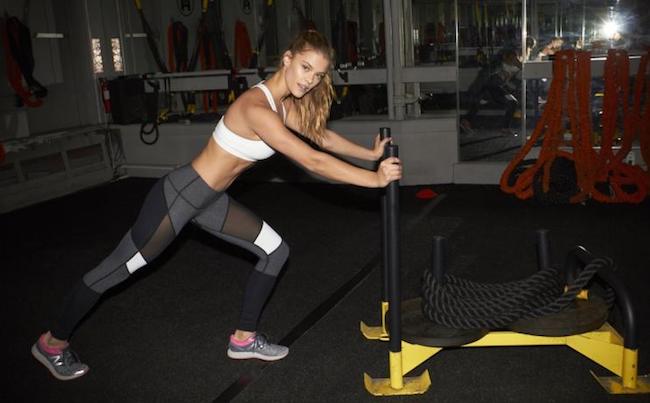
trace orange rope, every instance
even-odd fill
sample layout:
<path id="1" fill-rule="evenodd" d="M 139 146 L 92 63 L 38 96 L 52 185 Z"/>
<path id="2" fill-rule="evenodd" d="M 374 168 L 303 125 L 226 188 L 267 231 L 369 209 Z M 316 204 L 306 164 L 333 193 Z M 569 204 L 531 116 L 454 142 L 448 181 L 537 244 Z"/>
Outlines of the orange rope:
<path id="1" fill-rule="evenodd" d="M 591 193 L 593 193 L 595 180 L 595 171 L 591 169 L 594 165 L 597 158 L 597 155 L 593 148 L 592 140 L 591 107 L 591 65 L 590 54 L 587 52 L 579 52 L 577 56 L 578 58 L 578 67 L 576 77 L 577 82 L 575 98 L 577 102 L 570 111 L 572 123 L 571 133 L 585 133 L 588 135 L 572 136 L 573 158 L 575 163 L 579 192 L 569 200 L 573 203 L 581 202 L 588 198 Z"/>
<path id="2" fill-rule="evenodd" d="M 544 177 L 548 177 L 550 166 L 558 151 L 557 146 L 562 137 L 562 107 L 564 103 L 566 72 L 569 58 L 573 58 L 574 51 L 557 52 L 557 57 L 553 65 L 553 79 L 550 86 L 547 104 L 530 138 L 506 168 L 501 177 L 500 184 L 502 190 L 507 193 L 511 193 L 521 199 L 527 199 L 533 196 L 533 179 L 540 169 L 544 169 Z M 541 137 L 543 141 L 539 156 L 534 164 L 519 175 L 512 186 L 508 183 L 513 171 L 525 158 Z M 548 181 L 544 179 L 544 191 L 548 191 Z"/>
<path id="3" fill-rule="evenodd" d="M 604 74 L 605 82 L 605 95 L 603 109 L 603 128 L 601 148 L 597 169 L 597 181 L 609 184 L 611 194 L 605 193 L 594 188 L 591 196 L 597 201 L 612 203 L 639 203 L 646 198 L 648 189 L 646 174 L 640 167 L 627 164 L 622 162 L 631 149 L 632 143 L 637 134 L 640 118 L 638 112 L 640 108 L 640 97 L 635 97 L 634 104 L 631 110 L 628 106 L 629 86 L 629 59 L 626 51 L 611 49 L 608 53 Z M 620 149 L 615 154 L 613 149 L 615 136 L 619 125 L 617 120 L 620 115 L 623 120 L 623 128 L 622 143 Z M 637 89 L 636 94 L 644 83 L 642 79 L 634 83 Z M 645 71 L 645 62 L 640 65 L 640 71 Z"/>
<path id="4" fill-rule="evenodd" d="M 629 108 L 629 59 L 626 51 L 613 49 L 608 52 L 604 73 L 605 89 L 602 122 L 603 129 L 600 152 L 595 151 L 592 144 L 591 79 L 591 53 L 571 50 L 558 52 L 553 65 L 553 78 L 549 92 L 547 105 L 530 138 L 505 169 L 500 180 L 501 189 L 521 199 L 527 199 L 533 196 L 533 182 L 541 169 L 542 190 L 545 194 L 549 191 L 551 179 L 550 171 L 555 158 L 563 157 L 574 161 L 579 192 L 571 197 L 570 202 L 575 203 L 591 198 L 601 202 L 620 203 L 639 203 L 645 199 L 650 188 L 650 175 L 639 167 L 623 163 L 631 148 L 634 140 L 639 134 L 642 156 L 646 162 L 650 161 L 650 85 L 646 85 L 645 75 L 648 62 L 648 54 L 642 57 L 636 77 L 633 105 Z M 539 156 L 534 164 L 520 173 L 513 184 L 509 183 L 513 173 L 540 138 L 543 139 Z M 613 147 L 618 125 L 623 127 L 621 148 L 615 153 Z M 572 134 L 570 143 L 564 143 L 565 112 L 568 116 L 568 125 Z M 644 86 L 646 90 L 645 104 L 641 115 L 641 100 Z M 610 192 L 604 193 L 598 184 L 606 185 Z M 562 146 L 571 145 L 572 152 L 562 150 Z M 618 116 L 622 116 L 622 125 L 618 124 Z"/>

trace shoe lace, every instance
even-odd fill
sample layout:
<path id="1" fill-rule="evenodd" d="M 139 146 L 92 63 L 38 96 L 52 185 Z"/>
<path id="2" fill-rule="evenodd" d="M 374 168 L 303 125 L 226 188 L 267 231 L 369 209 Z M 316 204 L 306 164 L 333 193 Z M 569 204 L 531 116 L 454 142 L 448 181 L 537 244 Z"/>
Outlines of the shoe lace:
<path id="1" fill-rule="evenodd" d="M 263 350 L 268 343 L 268 341 L 266 336 L 267 335 L 259 333 L 261 334 L 257 334 L 255 338 L 255 342 L 257 346 L 260 350 Z"/>
<path id="2" fill-rule="evenodd" d="M 79 358 L 75 352 L 68 348 L 67 348 L 62 351 L 62 360 L 65 365 L 69 367 L 74 365 L 80 362 Z"/>

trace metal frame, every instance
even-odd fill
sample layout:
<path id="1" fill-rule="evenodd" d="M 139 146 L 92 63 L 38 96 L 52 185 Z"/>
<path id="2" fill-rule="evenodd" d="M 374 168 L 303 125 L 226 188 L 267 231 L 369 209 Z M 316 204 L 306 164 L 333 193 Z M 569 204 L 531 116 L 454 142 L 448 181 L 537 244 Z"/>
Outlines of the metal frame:
<path id="1" fill-rule="evenodd" d="M 650 375 L 639 376 L 637 372 L 638 354 L 635 311 L 628 291 L 620 279 L 609 268 L 599 269 L 597 274 L 613 288 L 623 316 L 624 338 L 607 322 L 596 330 L 574 335 L 556 337 L 532 335 L 509 331 L 493 331 L 478 340 L 455 348 L 476 347 L 488 347 L 562 345 L 569 347 L 590 359 L 616 375 L 603 377 L 592 375 L 610 394 L 650 394 Z M 393 200 L 389 189 L 387 193 L 387 205 L 382 210 L 383 230 L 387 232 L 388 241 L 384 246 L 388 255 L 384 260 L 384 272 L 390 281 L 383 286 L 390 290 L 388 301 L 381 304 L 381 326 L 371 327 L 361 321 L 360 330 L 367 339 L 389 341 L 389 378 L 373 378 L 364 373 L 364 384 L 369 393 L 376 395 L 407 395 L 424 393 L 431 384 L 428 370 L 413 379 L 403 377 L 444 348 L 409 343 L 401 339 L 400 309 L 389 310 L 390 305 L 402 306 L 399 291 L 399 228 L 396 223 L 398 203 Z M 594 256 L 582 247 L 578 246 L 568 252 L 565 262 L 565 271 L 574 278 L 581 269 L 593 260 Z M 434 237 L 432 269 L 437 278 L 442 278 L 446 270 L 444 263 L 444 237 Z M 550 267 L 547 231 L 539 230 L 537 248 L 539 268 Z M 386 310 L 391 315 L 390 320 L 393 325 L 388 332 L 385 325 Z M 588 298 L 588 293 L 583 291 L 577 298 Z"/>
<path id="2" fill-rule="evenodd" d="M 402 340 L 400 267 L 399 183 L 393 182 L 387 188 L 381 199 L 382 225 L 382 258 L 383 274 L 381 310 L 381 326 L 372 327 L 360 322 L 360 330 L 367 339 L 389 341 L 389 378 L 373 378 L 364 372 L 364 384 L 368 392 L 377 396 L 408 395 L 425 393 L 432 383 L 427 369 L 417 377 L 404 377 L 410 372 L 443 349 L 443 347 L 414 344 Z M 591 372 L 595 379 L 611 394 L 650 394 L 650 375 L 637 376 L 638 353 L 637 324 L 635 311 L 629 291 L 609 265 L 598 265 L 596 274 L 613 290 L 622 315 L 624 338 L 609 323 L 605 323 L 598 329 L 580 334 L 561 336 L 544 336 L 520 333 L 512 331 L 492 331 L 477 340 L 454 348 L 474 347 L 564 345 L 573 349 L 616 375 L 612 377 L 600 377 Z M 563 268 L 569 280 L 577 277 L 584 268 L 594 262 L 595 256 L 580 245 L 567 252 Z M 444 237 L 436 236 L 433 242 L 431 272 L 438 281 L 443 281 L 446 271 L 446 242 Z M 548 230 L 537 230 L 537 260 L 540 271 L 551 266 Z M 397 145 L 391 144 L 384 153 L 384 157 L 397 156 Z M 576 298 L 589 299 L 588 290 L 583 290 Z M 390 136 L 390 129 L 382 128 L 379 133 L 383 137 Z M 390 329 L 386 328 L 386 314 L 390 315 Z"/>
<path id="3" fill-rule="evenodd" d="M 638 349 L 625 348 L 623 339 L 613 327 L 607 323 L 597 330 L 577 335 L 562 337 L 537 336 L 508 331 L 501 331 L 491 332 L 479 340 L 459 347 L 463 348 L 472 347 L 504 347 L 527 346 L 567 346 L 597 363 L 616 375 L 616 377 L 600 377 L 591 372 L 595 379 L 611 394 L 641 394 L 650 393 L 650 375 L 637 376 Z M 443 349 L 439 347 L 432 347 L 414 344 L 402 341 L 402 376 L 407 374 Z"/>

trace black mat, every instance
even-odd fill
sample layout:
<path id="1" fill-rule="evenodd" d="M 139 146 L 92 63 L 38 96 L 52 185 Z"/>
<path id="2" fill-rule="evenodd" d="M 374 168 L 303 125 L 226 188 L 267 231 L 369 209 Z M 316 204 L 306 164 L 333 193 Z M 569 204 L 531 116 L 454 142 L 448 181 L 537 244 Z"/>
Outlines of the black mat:
<path id="1" fill-rule="evenodd" d="M 296 334 L 288 359 L 268 365 L 228 360 L 224 354 L 227 337 L 237 320 L 242 291 L 254 258 L 190 226 L 159 260 L 107 294 L 72 338 L 76 350 L 92 369 L 86 377 L 70 382 L 57 381 L 31 357 L 28 349 L 56 311 L 57 305 L 72 283 L 107 254 L 130 225 L 152 180 L 128 179 L 0 216 L 2 235 L 0 257 L 5 276 L 0 284 L 4 323 L 1 340 L 8 350 L 0 401 L 85 402 L 211 402 L 248 373 L 254 375 L 233 399 L 243 402 L 473 401 L 616 401 L 635 402 L 648 401 L 648 396 L 608 396 L 589 374 L 609 375 L 608 371 L 566 347 L 455 349 L 441 352 L 421 367 L 430 369 L 433 384 L 425 396 L 375 399 L 363 388 L 363 372 L 375 377 L 388 377 L 387 343 L 365 341 L 359 331 L 359 321 L 378 323 L 381 271 L 375 266 L 324 312 L 318 312 L 312 326 Z M 645 288 L 650 282 L 650 205 L 630 206 L 542 206 L 513 199 L 492 186 L 437 186 L 433 189 L 446 196 L 437 204 L 415 198 L 416 187 L 401 188 L 403 298 L 417 297 L 422 270 L 429 262 L 433 233 L 449 236 L 451 271 L 477 281 L 501 282 L 521 278 L 535 271 L 534 229 L 550 229 L 554 261 L 561 261 L 567 249 L 581 243 L 595 254 L 610 256 L 617 262 L 619 273 L 634 295 L 640 321 L 639 374 L 650 373 L 648 313 L 650 304 Z M 266 308 L 259 328 L 276 341 L 286 337 L 379 255 L 379 215 L 376 191 L 335 185 L 260 183 L 237 185 L 230 194 L 268 221 L 289 243 L 292 255 Z"/>

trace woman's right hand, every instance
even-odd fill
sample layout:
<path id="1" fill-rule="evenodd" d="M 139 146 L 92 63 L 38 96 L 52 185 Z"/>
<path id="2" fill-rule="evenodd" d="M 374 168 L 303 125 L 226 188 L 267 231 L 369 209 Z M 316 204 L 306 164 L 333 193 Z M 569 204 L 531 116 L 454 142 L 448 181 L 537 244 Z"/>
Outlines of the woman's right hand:
<path id="1" fill-rule="evenodd" d="M 401 179 L 402 175 L 402 167 L 400 159 L 396 157 L 389 157 L 382 161 L 379 166 L 377 170 L 378 181 L 379 187 L 383 187 L 387 186 L 390 182 Z"/>
<path id="2" fill-rule="evenodd" d="M 372 152 L 373 158 L 373 160 L 377 161 L 378 160 L 384 155 L 385 146 L 393 140 L 389 137 L 382 139 L 381 138 L 379 134 L 377 134 L 374 140 L 373 148 Z"/>

